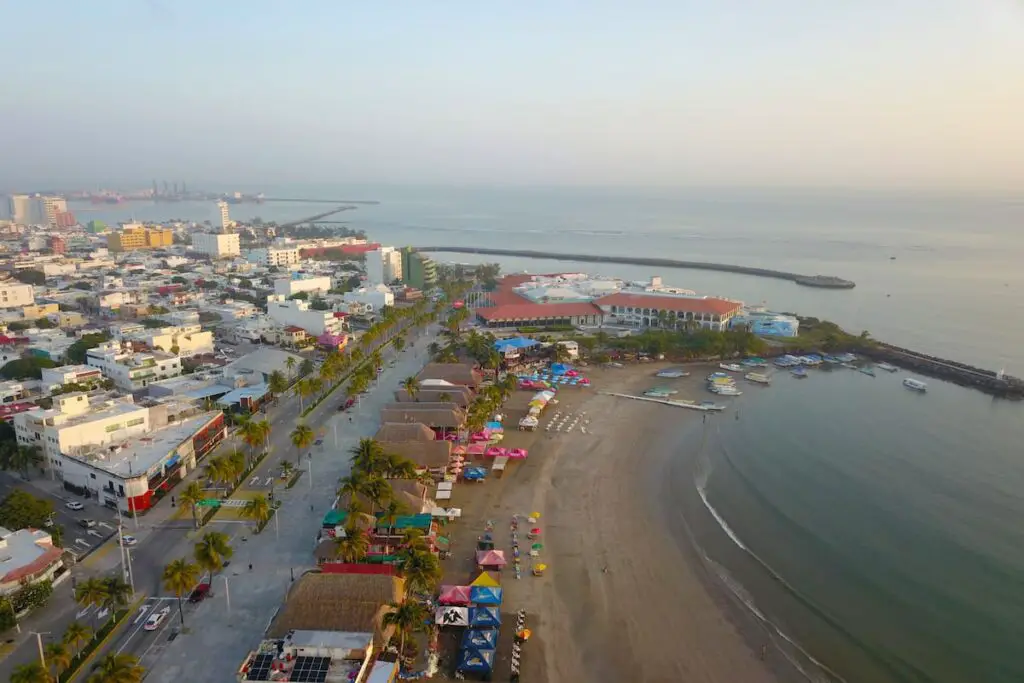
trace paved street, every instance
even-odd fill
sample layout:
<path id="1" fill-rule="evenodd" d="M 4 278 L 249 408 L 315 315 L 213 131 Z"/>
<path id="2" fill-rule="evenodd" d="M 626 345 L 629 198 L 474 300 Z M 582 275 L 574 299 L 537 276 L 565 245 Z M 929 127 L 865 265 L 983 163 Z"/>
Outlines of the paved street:
<path id="1" fill-rule="evenodd" d="M 156 633 L 140 629 L 143 619 L 120 632 L 110 648 L 144 657 L 143 666 L 156 672 L 188 669 L 191 680 L 227 680 L 247 650 L 259 638 L 282 599 L 293 575 L 313 566 L 311 555 L 321 517 L 334 500 L 337 480 L 348 471 L 348 450 L 360 437 L 372 435 L 377 430 L 380 406 L 393 400 L 393 393 L 402 379 L 417 372 L 427 360 L 427 347 L 434 337 L 423 332 L 415 342 L 408 336 L 409 345 L 399 354 L 389 348 L 383 352 L 385 369 L 374 389 L 346 414 L 337 411 L 346 393 L 340 388 L 304 419 L 324 442 L 312 448 L 312 487 L 306 474 L 292 490 L 275 489 L 275 495 L 282 503 L 277 534 L 273 522 L 257 537 L 250 536 L 251 523 L 231 520 L 210 522 L 206 528 L 220 530 L 232 537 L 236 555 L 224 574 L 229 584 L 232 613 L 228 614 L 224 577 L 215 578 L 214 596 L 199 605 L 185 605 L 186 631 L 169 643 L 178 626 L 177 607 L 173 612 Z M 125 527 L 139 542 L 131 551 L 136 591 L 151 597 L 143 608 L 147 616 L 165 594 L 160 579 L 165 563 L 179 557 L 191 557 L 195 536 L 190 515 L 177 516 L 168 496 L 138 520 L 125 519 Z M 90 623 L 91 616 L 73 603 L 71 581 L 57 588 L 49 606 L 27 617 L 17 638 L 17 648 L 0 665 L 0 676 L 8 676 L 13 668 L 36 658 L 35 639 L 27 631 L 48 631 L 58 637 L 69 622 L 77 618 Z M 296 461 L 297 454 L 288 437 L 300 414 L 299 401 L 289 395 L 269 410 L 271 452 L 254 474 L 264 483 L 279 473 L 282 460 Z M 110 541 L 77 566 L 72 574 L 78 579 L 95 575 L 118 575 L 120 556 L 115 541 Z M 220 651 L 207 646 L 220 637 L 233 658 L 229 663 L 207 653 Z M 223 676 L 211 677 L 194 668 L 198 662 L 225 667 Z M 99 520 L 102 511 L 93 502 L 87 516 Z M 189 623 L 191 613 L 204 621 L 201 630 Z M 178 680 L 173 672 L 163 679 L 150 675 L 147 680 Z M 202 467 L 185 481 L 202 476 Z M 33 482 L 46 492 L 46 481 Z M 160 656 L 166 648 L 168 655 L 164 663 Z M 303 457 L 303 469 L 311 462 Z"/>

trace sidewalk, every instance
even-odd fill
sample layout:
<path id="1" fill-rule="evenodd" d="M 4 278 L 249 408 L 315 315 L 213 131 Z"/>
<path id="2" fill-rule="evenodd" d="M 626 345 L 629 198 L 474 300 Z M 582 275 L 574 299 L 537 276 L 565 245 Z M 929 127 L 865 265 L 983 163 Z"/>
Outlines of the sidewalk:
<path id="1" fill-rule="evenodd" d="M 218 578 L 214 597 L 200 605 L 193 616 L 191 633 L 181 635 L 163 648 L 159 661 L 142 661 L 149 672 L 146 679 L 153 683 L 175 683 L 182 680 L 211 681 L 233 680 L 243 657 L 258 644 L 281 604 L 293 579 L 316 566 L 312 556 L 323 515 L 332 505 L 336 495 L 337 480 L 348 473 L 350 465 L 348 451 L 363 437 L 372 436 L 379 427 L 379 409 L 392 400 L 392 393 L 404 378 L 417 372 L 427 360 L 426 348 L 433 337 L 425 335 L 399 355 L 394 368 L 385 368 L 376 388 L 364 399 L 358 412 L 340 413 L 336 410 L 337 401 L 326 401 L 322 413 L 319 408 L 307 418 L 308 423 L 324 429 L 324 451 L 314 451 L 312 480 L 305 474 L 293 489 L 280 490 L 277 496 L 282 502 L 277 532 L 272 521 L 259 536 L 246 535 L 247 540 L 234 542 L 235 555 L 225 577 Z M 223 531 L 238 532 L 236 524 L 227 522 Z M 339 438 L 334 441 L 335 427 Z"/>

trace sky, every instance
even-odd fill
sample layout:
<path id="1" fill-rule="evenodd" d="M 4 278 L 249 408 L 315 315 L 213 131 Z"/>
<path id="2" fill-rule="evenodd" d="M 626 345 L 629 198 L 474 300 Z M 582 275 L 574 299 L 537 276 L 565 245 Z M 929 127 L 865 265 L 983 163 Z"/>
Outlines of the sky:
<path id="1" fill-rule="evenodd" d="M 355 183 L 558 186 L 777 186 L 1020 191 L 1024 186 L 1024 0 L 664 0 L 387 1 L 161 0 L 0 0 L 4 32 L 0 60 L 6 67 L 0 92 L 0 190 L 52 186 L 149 185 L 152 178 L 238 185 Z"/>

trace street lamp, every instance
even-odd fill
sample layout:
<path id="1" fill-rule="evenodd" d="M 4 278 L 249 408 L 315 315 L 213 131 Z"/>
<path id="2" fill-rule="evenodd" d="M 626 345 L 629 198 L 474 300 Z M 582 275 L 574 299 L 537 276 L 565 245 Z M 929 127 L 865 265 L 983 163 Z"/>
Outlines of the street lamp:
<path id="1" fill-rule="evenodd" d="M 45 658 L 43 645 L 42 638 L 43 635 L 50 635 L 50 632 L 39 632 L 31 631 L 32 634 L 36 635 L 37 641 L 38 651 L 40 659 L 40 662 L 44 671 L 46 671 L 47 667 Z"/>

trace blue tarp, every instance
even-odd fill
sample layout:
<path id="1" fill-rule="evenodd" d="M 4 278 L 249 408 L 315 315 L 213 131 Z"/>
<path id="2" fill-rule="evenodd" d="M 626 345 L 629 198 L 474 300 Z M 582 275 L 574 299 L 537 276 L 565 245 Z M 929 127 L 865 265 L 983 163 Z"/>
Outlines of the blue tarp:
<path id="1" fill-rule="evenodd" d="M 469 620 L 470 626 L 478 627 L 496 627 L 501 625 L 501 619 L 498 607 L 474 607 L 469 609 Z"/>
<path id="2" fill-rule="evenodd" d="M 479 605 L 500 605 L 502 601 L 502 589 L 497 587 L 477 586 L 470 587 L 470 602 Z"/>
<path id="3" fill-rule="evenodd" d="M 486 478 L 487 472 L 485 469 L 476 467 L 466 467 L 463 472 L 463 478 L 469 480 L 477 480 Z"/>
<path id="4" fill-rule="evenodd" d="M 554 375 L 564 375 L 567 371 L 571 369 L 571 366 L 563 363 L 553 363 L 550 368 L 551 373 Z"/>
<path id="5" fill-rule="evenodd" d="M 461 651 L 457 669 L 461 671 L 478 672 L 490 672 L 493 667 L 495 656 L 495 649 L 483 649 L 469 648 Z"/>
<path id="6" fill-rule="evenodd" d="M 502 340 L 498 340 L 494 343 L 495 349 L 499 352 L 503 353 L 510 350 L 515 350 L 528 348 L 539 345 L 541 342 L 535 340 L 522 337 L 517 337 Z"/>
<path id="7" fill-rule="evenodd" d="M 495 629 L 468 629 L 465 633 L 462 643 L 462 649 L 492 649 L 496 648 L 499 630 Z"/>
<path id="8" fill-rule="evenodd" d="M 269 387 L 266 383 L 253 386 L 245 387 L 230 392 L 217 401 L 217 404 L 228 407 L 242 403 L 243 399 L 256 400 L 260 400 L 269 394 Z"/>
<path id="9" fill-rule="evenodd" d="M 502 431 L 504 426 L 499 422 L 494 421 L 485 423 L 484 429 L 494 431 Z"/>

